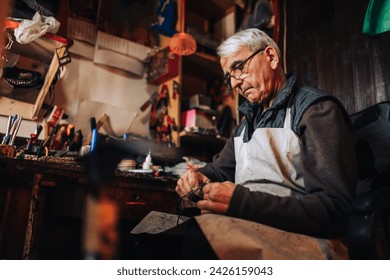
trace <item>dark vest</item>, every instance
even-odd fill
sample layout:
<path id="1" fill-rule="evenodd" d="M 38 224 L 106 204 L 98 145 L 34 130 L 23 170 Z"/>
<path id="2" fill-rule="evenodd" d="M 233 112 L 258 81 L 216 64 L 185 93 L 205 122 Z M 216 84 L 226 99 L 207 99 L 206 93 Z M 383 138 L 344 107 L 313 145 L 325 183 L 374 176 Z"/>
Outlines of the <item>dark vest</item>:
<path id="1" fill-rule="evenodd" d="M 245 129 L 244 142 L 249 141 L 254 129 L 267 127 L 272 128 L 279 128 L 283 127 L 285 118 L 286 110 L 290 97 L 292 97 L 292 106 L 291 110 L 292 118 L 292 125 L 291 129 L 298 135 L 298 125 L 307 109 L 313 104 L 321 100 L 332 100 L 338 104 L 344 113 L 347 119 L 349 120 L 348 114 L 338 99 L 318 89 L 307 86 L 299 86 L 296 81 L 296 77 L 293 73 L 286 76 L 287 80 L 286 86 L 278 95 L 268 110 L 264 111 L 260 105 L 252 104 L 247 101 L 240 105 L 239 110 L 245 117 L 245 120 L 240 123 L 235 132 L 235 137 L 241 135 L 242 130 Z"/>

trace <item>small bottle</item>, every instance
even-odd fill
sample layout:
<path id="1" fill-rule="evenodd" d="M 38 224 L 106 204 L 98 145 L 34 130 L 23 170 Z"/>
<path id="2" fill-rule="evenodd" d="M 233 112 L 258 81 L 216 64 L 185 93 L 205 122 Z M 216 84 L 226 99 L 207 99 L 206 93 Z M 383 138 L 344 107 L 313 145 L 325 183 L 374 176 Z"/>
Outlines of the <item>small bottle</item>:
<path id="1" fill-rule="evenodd" d="M 152 161 L 151 153 L 150 150 L 144 161 L 142 167 L 142 169 L 147 170 L 153 169 L 152 168 L 152 164 L 153 166 Z"/>

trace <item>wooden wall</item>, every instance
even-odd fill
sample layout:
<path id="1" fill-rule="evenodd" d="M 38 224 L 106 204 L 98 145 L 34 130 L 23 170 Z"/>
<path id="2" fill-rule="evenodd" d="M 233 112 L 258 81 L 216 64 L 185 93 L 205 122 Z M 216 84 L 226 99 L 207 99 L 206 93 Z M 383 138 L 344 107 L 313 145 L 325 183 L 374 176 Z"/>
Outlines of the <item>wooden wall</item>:
<path id="1" fill-rule="evenodd" d="M 349 113 L 354 113 L 378 102 L 390 100 L 390 40 L 390 32 L 385 33 L 372 37 L 362 33 L 363 22 L 367 5 L 369 0 L 286 0 L 280 0 L 281 20 L 281 28 L 279 44 L 281 48 L 286 50 L 286 61 L 287 71 L 295 71 L 300 82 L 322 89 L 339 98 Z M 284 29 L 287 31 L 283 40 Z"/>

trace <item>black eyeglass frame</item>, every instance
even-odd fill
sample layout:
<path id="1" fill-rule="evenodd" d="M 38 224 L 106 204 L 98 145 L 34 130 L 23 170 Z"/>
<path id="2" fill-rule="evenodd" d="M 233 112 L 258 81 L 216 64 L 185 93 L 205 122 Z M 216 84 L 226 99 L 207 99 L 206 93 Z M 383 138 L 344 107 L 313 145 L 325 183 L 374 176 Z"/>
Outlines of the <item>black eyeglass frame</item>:
<path id="1" fill-rule="evenodd" d="M 263 51 L 267 48 L 260 48 L 243 61 L 234 67 L 232 71 L 239 70 L 240 70 L 240 74 L 236 77 L 236 76 L 231 75 L 231 73 L 228 73 L 224 75 L 225 84 L 230 88 L 232 88 L 231 83 L 231 78 L 240 79 L 241 76 L 243 72 L 243 66 L 249 61 L 256 55 L 262 51 Z"/>

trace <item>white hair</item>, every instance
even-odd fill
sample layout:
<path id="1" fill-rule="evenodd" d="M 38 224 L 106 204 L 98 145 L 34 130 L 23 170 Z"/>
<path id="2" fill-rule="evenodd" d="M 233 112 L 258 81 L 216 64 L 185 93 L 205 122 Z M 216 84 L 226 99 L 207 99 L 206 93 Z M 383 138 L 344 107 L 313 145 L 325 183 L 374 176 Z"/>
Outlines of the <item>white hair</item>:
<path id="1" fill-rule="evenodd" d="M 249 28 L 238 32 L 231 36 L 221 43 L 217 49 L 217 55 L 221 57 L 226 57 L 231 55 L 239 51 L 242 47 L 246 47 L 251 51 L 255 51 L 261 48 L 265 48 L 269 46 L 273 47 L 277 52 L 280 58 L 281 56 L 281 52 L 278 46 L 275 41 L 271 38 L 264 32 L 256 28 Z"/>

